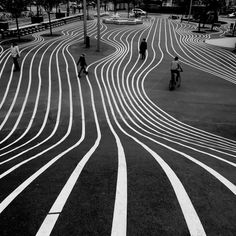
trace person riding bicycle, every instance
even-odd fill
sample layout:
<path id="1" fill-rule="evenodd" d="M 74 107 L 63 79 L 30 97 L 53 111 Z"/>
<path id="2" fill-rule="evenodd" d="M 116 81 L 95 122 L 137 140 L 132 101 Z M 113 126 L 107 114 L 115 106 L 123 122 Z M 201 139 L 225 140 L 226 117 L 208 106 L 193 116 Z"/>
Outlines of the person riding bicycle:
<path id="1" fill-rule="evenodd" d="M 171 78 L 173 79 L 176 73 L 176 80 L 177 82 L 180 77 L 180 72 L 184 71 L 183 70 L 180 64 L 178 56 L 177 55 L 171 63 Z"/>

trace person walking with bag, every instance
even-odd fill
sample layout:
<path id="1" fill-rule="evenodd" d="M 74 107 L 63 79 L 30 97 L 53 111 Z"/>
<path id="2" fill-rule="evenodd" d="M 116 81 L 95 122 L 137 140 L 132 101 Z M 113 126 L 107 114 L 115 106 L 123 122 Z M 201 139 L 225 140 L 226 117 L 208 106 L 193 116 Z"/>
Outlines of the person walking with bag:
<path id="1" fill-rule="evenodd" d="M 146 55 L 147 45 L 146 39 L 144 38 L 140 45 L 140 46 L 139 50 L 141 51 L 139 51 L 141 55 L 141 59 L 145 59 Z"/>
<path id="2" fill-rule="evenodd" d="M 174 60 L 172 60 L 170 68 L 171 72 L 171 78 L 172 80 L 175 79 L 178 85 L 178 87 L 180 87 L 181 79 L 180 72 L 184 72 L 183 71 L 181 64 L 180 64 L 178 56 L 175 56 Z M 175 76 L 176 74 L 176 78 Z"/>
<path id="3" fill-rule="evenodd" d="M 11 55 L 13 59 L 14 67 L 14 71 L 20 71 L 20 67 L 18 61 L 19 56 L 20 58 L 20 53 L 19 48 L 15 42 L 13 44 L 12 42 L 11 49 Z"/>
<path id="4" fill-rule="evenodd" d="M 77 66 L 80 65 L 80 69 L 78 75 L 79 79 L 81 77 L 81 73 L 83 70 L 83 74 L 84 72 L 87 76 L 88 73 L 86 69 L 87 68 L 87 64 L 85 58 L 85 54 L 81 54 L 81 55 L 77 63 Z"/>
<path id="5" fill-rule="evenodd" d="M 183 72 L 183 70 L 180 64 L 178 56 L 177 55 L 171 63 L 171 76 L 174 76 L 174 74 L 177 74 L 177 81 L 180 76 L 180 72 Z"/>

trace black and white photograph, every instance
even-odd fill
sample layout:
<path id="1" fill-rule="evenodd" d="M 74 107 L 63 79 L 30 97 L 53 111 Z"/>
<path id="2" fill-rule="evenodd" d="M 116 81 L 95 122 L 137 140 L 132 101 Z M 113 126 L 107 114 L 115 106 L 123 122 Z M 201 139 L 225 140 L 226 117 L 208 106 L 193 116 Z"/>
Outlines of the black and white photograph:
<path id="1" fill-rule="evenodd" d="M 0 236 L 236 236 L 236 0 L 46 0 L 0 0 Z"/>

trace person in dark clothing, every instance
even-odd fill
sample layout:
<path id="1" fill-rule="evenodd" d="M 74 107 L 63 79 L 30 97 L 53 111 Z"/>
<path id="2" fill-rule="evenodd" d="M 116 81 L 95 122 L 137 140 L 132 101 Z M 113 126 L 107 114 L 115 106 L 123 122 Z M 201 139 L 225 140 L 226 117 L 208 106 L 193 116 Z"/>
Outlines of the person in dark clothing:
<path id="1" fill-rule="evenodd" d="M 81 55 L 77 63 L 77 66 L 80 65 L 80 69 L 78 75 L 78 77 L 81 77 L 81 73 L 83 70 L 83 73 L 88 74 L 87 69 L 86 71 L 87 65 L 85 58 L 85 54 L 81 54 Z"/>
<path id="2" fill-rule="evenodd" d="M 141 59 L 145 59 L 146 55 L 147 45 L 146 39 L 144 38 L 140 45 L 140 49 Z"/>
<path id="3" fill-rule="evenodd" d="M 18 45 L 14 42 L 15 43 L 12 43 L 11 47 L 10 51 L 11 49 L 11 55 L 13 59 L 14 67 L 14 71 L 20 71 L 20 67 L 18 61 L 19 56 L 20 58 L 20 53 Z"/>

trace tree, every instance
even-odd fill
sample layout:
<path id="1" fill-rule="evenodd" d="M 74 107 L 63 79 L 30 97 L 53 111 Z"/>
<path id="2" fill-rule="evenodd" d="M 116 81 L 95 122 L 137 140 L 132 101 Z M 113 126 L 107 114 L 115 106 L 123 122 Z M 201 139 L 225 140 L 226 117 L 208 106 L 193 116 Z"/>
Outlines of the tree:
<path id="1" fill-rule="evenodd" d="M 35 0 L 34 2 L 36 5 L 37 12 L 36 16 L 39 17 L 40 13 L 41 15 L 40 10 L 41 0 Z"/>
<path id="2" fill-rule="evenodd" d="M 113 0 L 114 8 L 114 12 L 116 15 L 117 11 L 117 0 Z"/>
<path id="3" fill-rule="evenodd" d="M 214 25 L 217 21 L 218 23 L 218 15 L 221 8 L 222 7 L 224 6 L 224 0 L 203 0 L 203 4 L 205 4 L 206 8 L 205 14 L 206 14 L 205 18 L 208 23 L 212 24 L 212 25 L 211 29 L 213 30 Z"/>
<path id="4" fill-rule="evenodd" d="M 41 4 L 44 8 L 48 15 L 49 19 L 50 34 L 52 35 L 51 19 L 51 16 L 50 15 L 53 8 L 54 7 L 58 4 L 59 1 L 57 0 L 41 0 L 41 2 L 40 0 Z"/>
<path id="5" fill-rule="evenodd" d="M 107 8 L 109 1 L 110 0 L 102 0 L 101 3 L 102 6 L 104 6 L 104 11 L 106 12 L 108 9 L 107 10 L 108 6 Z"/>
<path id="6" fill-rule="evenodd" d="M 127 6 L 128 16 L 129 18 L 130 10 L 130 5 L 132 2 L 132 0 L 128 0 L 126 1 L 128 8 Z"/>
<path id="7" fill-rule="evenodd" d="M 24 11 L 29 3 L 30 3 L 30 0 L 0 0 L 0 5 L 2 6 L 3 10 L 12 14 L 12 17 L 16 19 L 17 33 L 19 41 L 20 40 L 19 27 L 18 19 L 21 15 L 22 11 Z"/>

